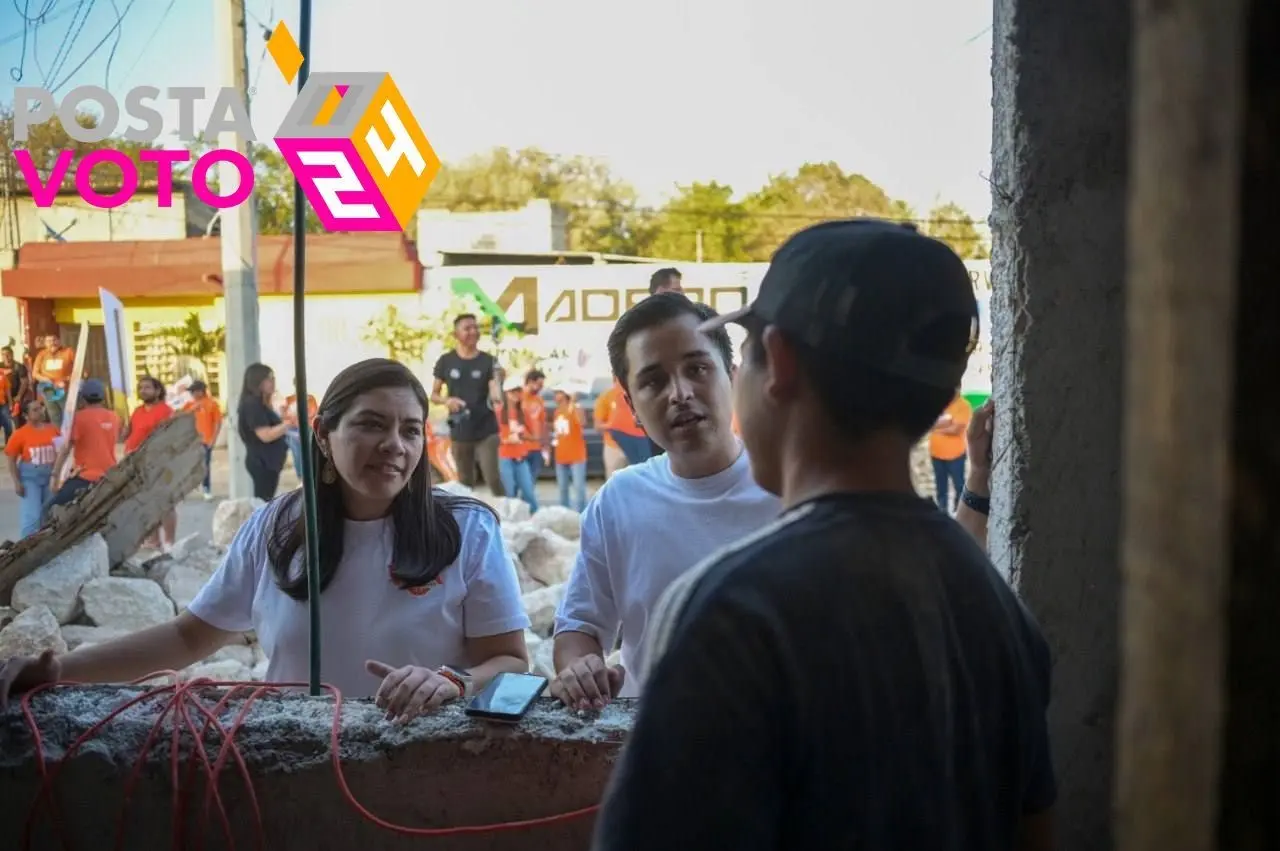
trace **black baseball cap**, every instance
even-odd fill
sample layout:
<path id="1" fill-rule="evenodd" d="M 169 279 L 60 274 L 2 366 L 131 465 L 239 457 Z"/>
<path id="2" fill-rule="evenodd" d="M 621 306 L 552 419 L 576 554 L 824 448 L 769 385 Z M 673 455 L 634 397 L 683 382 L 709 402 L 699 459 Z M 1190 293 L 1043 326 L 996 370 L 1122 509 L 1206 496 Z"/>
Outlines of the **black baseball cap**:
<path id="1" fill-rule="evenodd" d="M 969 273 L 963 262 L 949 246 L 898 222 L 862 218 L 821 223 L 795 233 L 775 252 L 755 300 L 742 309 L 710 319 L 700 327 L 708 331 L 732 322 L 752 327 L 772 325 L 805 346 L 842 366 L 860 366 L 931 387 L 954 390 L 958 387 L 978 338 L 978 307 Z"/>

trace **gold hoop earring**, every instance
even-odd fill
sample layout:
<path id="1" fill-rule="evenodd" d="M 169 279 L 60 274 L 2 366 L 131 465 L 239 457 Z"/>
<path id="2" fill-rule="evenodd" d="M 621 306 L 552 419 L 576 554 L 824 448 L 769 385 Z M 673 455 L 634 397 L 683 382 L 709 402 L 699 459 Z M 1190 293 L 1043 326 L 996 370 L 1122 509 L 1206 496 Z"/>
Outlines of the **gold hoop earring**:
<path id="1" fill-rule="evenodd" d="M 337 482 L 338 476 L 336 469 L 331 459 L 326 459 L 321 475 L 321 481 L 326 484 L 331 485 Z"/>

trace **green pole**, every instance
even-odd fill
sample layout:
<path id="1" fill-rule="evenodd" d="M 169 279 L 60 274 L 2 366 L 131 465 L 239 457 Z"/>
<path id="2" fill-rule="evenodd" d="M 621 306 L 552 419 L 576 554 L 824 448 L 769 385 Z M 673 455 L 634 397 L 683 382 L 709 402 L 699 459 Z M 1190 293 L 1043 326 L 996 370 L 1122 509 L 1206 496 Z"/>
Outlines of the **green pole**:
<path id="1" fill-rule="evenodd" d="M 303 448 L 301 454 L 306 554 L 305 562 L 308 590 L 309 636 L 309 686 L 311 696 L 319 696 L 321 689 L 321 630 L 319 560 L 315 471 L 313 467 L 311 449 L 313 441 L 309 413 L 306 372 L 305 296 L 306 221 L 307 202 L 300 184 L 295 179 L 293 233 L 294 261 L 294 280 L 293 305 L 296 394 L 302 415 L 299 419 L 300 440 Z M 301 93 L 308 79 L 310 62 L 311 0 L 300 0 L 299 46 L 303 61 L 297 76 L 297 91 Z"/>

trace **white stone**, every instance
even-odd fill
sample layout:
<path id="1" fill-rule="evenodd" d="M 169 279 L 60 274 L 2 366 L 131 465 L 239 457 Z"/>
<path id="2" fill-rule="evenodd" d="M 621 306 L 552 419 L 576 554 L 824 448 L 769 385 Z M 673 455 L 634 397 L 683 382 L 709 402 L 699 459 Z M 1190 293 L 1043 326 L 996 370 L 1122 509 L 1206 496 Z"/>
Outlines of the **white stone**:
<path id="1" fill-rule="evenodd" d="M 128 631 L 115 628 L 78 625 L 63 625 L 61 632 L 69 650 L 74 650 L 81 646 L 97 644 L 130 634 Z"/>
<path id="2" fill-rule="evenodd" d="M 185 610 L 211 577 L 212 572 L 184 563 L 176 563 L 167 572 L 160 585 L 179 611 Z"/>
<path id="3" fill-rule="evenodd" d="M 81 598 L 86 615 L 94 625 L 114 628 L 132 632 L 164 623 L 175 615 L 174 605 L 158 584 L 149 580 L 123 577 L 109 577 L 92 580 L 81 591 Z"/>
<path id="4" fill-rule="evenodd" d="M 48 649 L 56 653 L 66 653 L 67 646 L 60 631 L 57 619 L 47 606 L 35 605 L 21 612 L 6 626 L 0 630 L 0 659 L 14 657 L 37 656 Z"/>
<path id="5" fill-rule="evenodd" d="M 12 595 L 12 605 L 18 612 L 34 606 L 46 606 L 60 623 L 68 623 L 80 613 L 78 595 L 85 584 L 96 578 L 109 576 L 110 568 L 107 542 L 100 536 L 95 534 L 84 539 L 61 553 L 49 562 L 15 583 Z"/>
<path id="6" fill-rule="evenodd" d="M 459 482 L 447 482 L 435 485 L 435 489 L 457 496 L 465 496 L 469 497 L 474 496 L 474 491 L 467 486 Z"/>
<path id="7" fill-rule="evenodd" d="M 212 541 L 215 546 L 222 547 L 229 546 L 240 528 L 256 510 L 266 503 L 256 497 L 227 500 L 219 503 L 214 512 L 212 527 Z"/>
<path id="8" fill-rule="evenodd" d="M 552 679 L 557 675 L 554 666 L 554 640 L 545 640 L 540 642 L 536 649 L 531 649 L 531 672 Z"/>
<path id="9" fill-rule="evenodd" d="M 502 524 L 526 522 L 531 519 L 531 510 L 529 504 L 519 499 L 504 497 L 490 497 L 487 501 L 494 509 Z"/>
<path id="10" fill-rule="evenodd" d="M 207 679 L 222 682 L 242 682 L 251 680 L 251 670 L 234 659 L 221 659 L 216 661 L 211 660 L 196 664 L 181 672 L 181 676 L 184 681 L 189 681 L 197 679 Z"/>
<path id="11" fill-rule="evenodd" d="M 566 585 L 563 583 L 546 587 L 524 594 L 522 599 L 526 611 L 532 623 L 531 628 L 535 633 L 541 636 L 549 636 L 552 630 L 556 611 L 565 593 Z"/>
<path id="12" fill-rule="evenodd" d="M 578 545 L 550 531 L 542 531 L 531 540 L 520 555 L 524 570 L 534 579 L 548 586 L 556 585 L 567 581 L 578 553 Z"/>
<path id="13" fill-rule="evenodd" d="M 133 578 L 143 578 L 159 582 L 172 564 L 172 560 L 166 555 L 158 550 L 144 547 L 128 557 L 112 571 L 112 574 Z"/>
<path id="14" fill-rule="evenodd" d="M 520 586 L 522 594 L 526 594 L 547 587 L 547 586 L 530 576 L 524 569 L 522 564 L 517 560 L 513 560 L 516 566 Z"/>
<path id="15" fill-rule="evenodd" d="M 501 527 L 503 539 L 509 552 L 518 557 L 532 540 L 540 533 L 530 522 L 521 522 L 519 523 L 504 523 Z"/>
<path id="16" fill-rule="evenodd" d="M 549 530 L 569 540 L 576 540 L 580 537 L 581 525 L 581 516 L 578 512 L 563 506 L 554 505 L 544 507 L 534 514 L 531 521 L 531 526 L 538 531 Z"/>
<path id="17" fill-rule="evenodd" d="M 221 648 L 205 661 L 206 663 L 232 661 L 247 669 L 253 667 L 256 663 L 254 648 L 247 644 L 239 642 L 227 645 Z"/>
<path id="18" fill-rule="evenodd" d="M 250 672 L 250 679 L 261 682 L 266 680 L 269 661 L 264 657 L 253 666 Z"/>

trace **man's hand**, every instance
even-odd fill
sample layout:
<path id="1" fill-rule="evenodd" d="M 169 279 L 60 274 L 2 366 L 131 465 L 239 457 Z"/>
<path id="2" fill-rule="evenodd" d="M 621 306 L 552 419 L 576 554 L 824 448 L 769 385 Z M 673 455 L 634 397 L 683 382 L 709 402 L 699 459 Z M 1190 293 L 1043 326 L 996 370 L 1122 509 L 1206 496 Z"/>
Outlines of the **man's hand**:
<path id="1" fill-rule="evenodd" d="M 386 719 L 402 725 L 461 696 L 456 684 L 436 671 L 426 668 L 414 666 L 395 668 L 381 662 L 371 660 L 364 663 L 369 674 L 382 678 L 382 682 L 375 696 L 375 704 L 386 712 Z"/>
<path id="2" fill-rule="evenodd" d="M 994 427 L 994 401 L 989 399 L 975 411 L 966 431 L 966 441 L 970 475 L 989 476 L 992 460 L 992 439 Z"/>
<path id="3" fill-rule="evenodd" d="M 21 481 L 15 479 L 14 486 L 14 490 L 16 495 L 20 498 L 25 498 L 25 488 Z"/>
<path id="4" fill-rule="evenodd" d="M 570 709 L 601 709 L 619 693 L 625 680 L 625 669 L 621 666 L 608 667 L 599 655 L 591 654 L 573 661 L 552 680 L 550 687 L 551 695 L 559 699 Z"/>
<path id="5" fill-rule="evenodd" d="M 461 398 L 449 396 L 445 401 L 446 406 L 451 413 L 456 413 L 467 407 L 467 403 Z"/>

